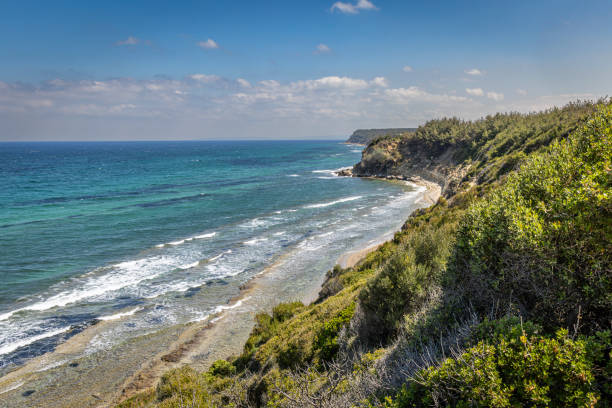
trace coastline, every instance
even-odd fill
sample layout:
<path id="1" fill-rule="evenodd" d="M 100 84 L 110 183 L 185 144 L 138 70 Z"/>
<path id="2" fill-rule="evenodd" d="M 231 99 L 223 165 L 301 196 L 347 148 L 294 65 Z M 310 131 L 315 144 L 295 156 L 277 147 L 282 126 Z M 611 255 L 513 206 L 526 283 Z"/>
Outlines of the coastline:
<path id="1" fill-rule="evenodd" d="M 91 361 L 85 358 L 79 360 L 80 366 L 93 370 L 97 365 L 105 368 L 107 380 L 97 383 L 95 375 L 89 375 L 80 385 L 80 389 L 86 389 L 87 393 L 77 392 L 74 398 L 64 399 L 65 395 L 60 392 L 45 396 L 45 406 L 85 406 L 108 407 L 155 386 L 161 375 L 168 370 L 187 364 L 199 370 L 204 370 L 214 361 L 239 352 L 251 331 L 256 313 L 270 309 L 280 301 L 297 300 L 309 303 L 315 300 L 324 281 L 324 274 L 312 284 L 310 289 L 292 298 L 280 299 L 269 294 L 279 290 L 276 267 L 284 262 L 284 255 L 240 287 L 239 293 L 235 294 L 226 305 L 220 307 L 220 311 L 205 320 L 173 326 L 153 335 L 134 339 L 121 346 L 119 351 L 124 355 L 143 347 L 151 347 L 144 361 L 135 359 L 118 367 L 112 361 L 115 354 L 110 350 Z M 46 369 L 57 371 L 59 378 L 74 377 L 74 369 L 69 368 L 65 357 L 83 350 L 91 339 L 107 325 L 113 323 L 103 321 L 80 333 L 58 347 L 55 352 L 36 358 L 2 378 L 1 388 L 6 396 L 11 395 L 11 388 L 22 382 L 29 384 L 38 371 Z M 356 266 L 368 254 L 393 237 L 396 229 L 370 241 L 360 248 L 350 250 L 339 257 L 337 263 L 344 267 Z M 412 203 L 422 207 L 435 203 L 440 194 L 440 186 L 423 180 L 388 180 L 422 188 L 420 196 Z M 13 394 L 18 394 L 27 388 L 23 387 Z"/>
<path id="2" fill-rule="evenodd" d="M 370 244 L 364 247 L 349 251 L 339 257 L 337 263 L 343 268 L 348 268 L 353 267 L 360 263 L 368 254 L 376 250 L 383 244 L 389 240 L 392 239 L 396 231 L 392 231 L 371 241 Z M 441 195 L 441 188 L 438 184 L 419 178 L 414 178 L 409 181 L 403 181 L 405 184 L 422 187 L 425 189 L 422 193 L 421 197 L 415 201 L 415 203 L 422 202 L 429 206 L 435 204 Z M 384 179 L 387 179 L 379 177 L 369 177 L 367 178 Z"/>

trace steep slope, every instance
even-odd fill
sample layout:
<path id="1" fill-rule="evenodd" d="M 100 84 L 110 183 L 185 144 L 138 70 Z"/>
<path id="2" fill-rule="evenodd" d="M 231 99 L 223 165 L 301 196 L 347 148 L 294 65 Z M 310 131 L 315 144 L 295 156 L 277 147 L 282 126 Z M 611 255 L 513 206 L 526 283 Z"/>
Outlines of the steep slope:
<path id="1" fill-rule="evenodd" d="M 318 300 L 309 306 L 298 303 L 279 305 L 270 315 L 262 313 L 241 355 L 216 362 L 205 374 L 186 368 L 167 373 L 155 391 L 125 402 L 123 407 L 150 406 L 170 407 L 195 406 L 347 407 L 506 406 L 609 406 L 612 401 L 612 256 L 612 104 L 602 100 L 599 107 L 591 103 L 579 103 L 537 114 L 494 115 L 472 123 L 449 119 L 428 122 L 413 135 L 379 140 L 368 147 L 354 171 L 357 176 L 427 176 L 442 185 L 446 196 L 429 208 L 415 212 L 396 235 L 354 268 L 330 270 Z"/>

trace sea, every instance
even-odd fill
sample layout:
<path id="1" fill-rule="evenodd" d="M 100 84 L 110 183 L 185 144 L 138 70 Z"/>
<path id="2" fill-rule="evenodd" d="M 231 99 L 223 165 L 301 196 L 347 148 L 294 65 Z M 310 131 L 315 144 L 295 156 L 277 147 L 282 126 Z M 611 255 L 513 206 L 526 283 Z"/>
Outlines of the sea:
<path id="1" fill-rule="evenodd" d="M 333 141 L 183 141 L 165 142 L 0 143 L 0 376 L 8 373 L 33 358 L 48 353 L 73 336 L 103 321 L 117 322 L 91 339 L 85 351 L 91 354 L 133 337 L 153 333 L 169 326 L 212 319 L 225 309 L 239 305 L 227 303 L 240 292 L 240 287 L 282 259 L 282 264 L 275 277 L 292 276 L 285 286 L 296 297 L 315 280 L 317 286 L 342 253 L 371 244 L 375 238 L 398 229 L 417 204 L 421 189 L 387 181 L 336 176 L 334 172 L 359 162 L 362 148 Z"/>

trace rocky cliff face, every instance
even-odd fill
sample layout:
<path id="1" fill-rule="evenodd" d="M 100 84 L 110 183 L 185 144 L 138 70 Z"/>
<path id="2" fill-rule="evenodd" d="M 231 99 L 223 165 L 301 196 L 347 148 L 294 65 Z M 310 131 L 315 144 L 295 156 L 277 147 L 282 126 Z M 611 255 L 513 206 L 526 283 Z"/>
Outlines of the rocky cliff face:
<path id="1" fill-rule="evenodd" d="M 359 177 L 374 177 L 408 179 L 415 178 L 421 178 L 439 184 L 443 195 L 448 197 L 454 193 L 459 185 L 466 179 L 470 165 L 457 157 L 458 149 L 453 146 L 431 148 L 408 138 L 385 138 L 369 145 L 362 153 L 362 160 L 353 167 L 352 175 Z"/>
<path id="2" fill-rule="evenodd" d="M 367 145 L 374 139 L 378 137 L 385 136 L 392 136 L 394 137 L 409 132 L 413 132 L 417 129 L 411 128 L 389 128 L 387 129 L 361 129 L 355 130 L 349 138 L 346 143 L 351 143 Z"/>

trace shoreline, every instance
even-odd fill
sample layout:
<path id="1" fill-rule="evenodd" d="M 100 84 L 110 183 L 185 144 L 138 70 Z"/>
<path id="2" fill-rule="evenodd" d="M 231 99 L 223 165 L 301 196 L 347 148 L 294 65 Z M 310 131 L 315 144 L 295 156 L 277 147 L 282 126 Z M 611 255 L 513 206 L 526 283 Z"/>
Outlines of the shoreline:
<path id="1" fill-rule="evenodd" d="M 215 333 L 219 332 L 224 333 L 232 332 L 230 323 L 232 319 L 231 313 L 233 308 L 250 298 L 253 293 L 266 287 L 263 281 L 281 260 L 279 259 L 240 287 L 240 293 L 229 300 L 227 308 L 216 315 L 195 335 L 201 343 L 188 342 L 191 348 L 184 348 L 185 343 L 179 346 L 181 350 L 181 357 L 174 365 L 178 367 L 187 364 L 197 369 L 206 369 L 207 365 L 193 361 L 193 357 L 198 354 L 197 351 L 204 348 L 208 341 L 216 338 Z M 125 382 L 119 395 L 113 403 L 116 404 L 156 386 L 157 382 L 163 373 L 174 367 L 167 367 L 160 370 L 158 361 L 163 360 L 163 357 L 151 362 L 148 369 L 133 376 Z M 374 251 L 393 237 L 397 231 L 393 230 L 380 236 L 369 242 L 366 246 L 345 252 L 335 262 L 344 268 L 350 268 L 355 266 L 365 259 L 368 254 Z M 423 202 L 429 206 L 435 204 L 441 195 L 441 188 L 438 184 L 419 178 L 403 181 L 403 183 L 410 186 L 424 187 L 422 194 L 414 203 Z M 307 305 L 315 301 L 324 282 L 324 278 L 317 286 L 314 292 L 303 294 L 302 302 Z M 178 351 L 169 348 L 166 355 L 172 355 Z M 228 353 L 218 358 L 226 358 L 234 353 Z M 386 179 L 378 177 L 368 177 L 374 179 Z M 240 344 L 242 346 L 249 334 Z"/>
<path id="2" fill-rule="evenodd" d="M 77 359 L 79 367 L 95 369 L 96 364 L 110 368 L 105 377 L 112 377 L 114 371 L 118 378 L 106 379 L 99 384 L 91 379 L 82 385 L 83 392 L 76 393 L 62 402 L 63 395 L 48 395 L 45 399 L 49 406 L 85 406 L 108 407 L 154 387 L 165 372 L 186 364 L 198 370 L 205 370 L 214 361 L 240 352 L 252 329 L 255 313 L 272 309 L 279 301 L 300 300 L 306 304 L 315 301 L 325 279 L 324 274 L 314 280 L 312 285 L 294 298 L 281 300 L 269 295 L 275 290 L 282 290 L 275 281 L 276 267 L 280 265 L 290 256 L 290 252 L 283 255 L 239 287 L 239 292 L 231 297 L 225 305 L 219 306 L 220 310 L 204 320 L 171 326 L 154 333 L 131 339 L 113 349 L 96 356 L 94 362 L 88 355 Z M 112 322 L 101 321 L 58 346 L 55 351 L 35 358 L 3 377 L 0 382 L 1 396 L 18 395 L 27 388 L 18 384 L 34 382 L 40 384 L 41 377 L 36 374 L 41 371 L 52 370 L 60 377 L 71 375 L 76 370 L 68 368 L 70 357 L 82 352 L 93 338 Z M 345 268 L 355 266 L 395 234 L 397 229 L 377 237 L 361 247 L 344 252 L 335 262 Z M 435 203 L 440 194 L 440 187 L 436 184 L 421 180 L 405 180 L 401 183 L 425 188 L 412 204 L 422 203 L 419 208 Z M 150 346 L 150 351 L 143 354 L 140 360 L 124 362 L 118 368 L 106 359 L 113 359 L 113 355 L 125 355 L 128 350 Z M 149 344 L 157 344 L 153 348 Z"/>

